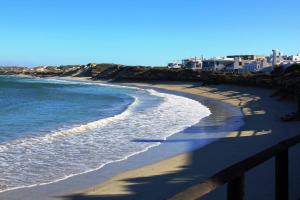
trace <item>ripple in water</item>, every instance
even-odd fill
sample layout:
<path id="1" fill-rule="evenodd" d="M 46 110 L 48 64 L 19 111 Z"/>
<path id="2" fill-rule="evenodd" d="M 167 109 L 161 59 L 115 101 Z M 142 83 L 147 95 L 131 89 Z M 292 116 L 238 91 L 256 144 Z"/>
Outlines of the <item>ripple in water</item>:
<path id="1" fill-rule="evenodd" d="M 135 139 L 163 140 L 171 135 L 195 124 L 201 119 L 211 114 L 209 110 L 198 102 L 184 97 L 161 93 L 151 90 L 138 90 L 129 88 L 125 91 L 132 90 L 130 94 L 135 99 L 125 111 L 110 117 L 75 126 L 43 135 L 19 139 L 0 144 L 0 169 L 1 173 L 0 182 L 2 191 L 23 187 L 49 183 L 60 180 L 79 174 L 98 169 L 109 163 L 123 160 L 135 154 L 143 152 L 152 147 L 160 144 L 158 143 L 134 142 Z"/>

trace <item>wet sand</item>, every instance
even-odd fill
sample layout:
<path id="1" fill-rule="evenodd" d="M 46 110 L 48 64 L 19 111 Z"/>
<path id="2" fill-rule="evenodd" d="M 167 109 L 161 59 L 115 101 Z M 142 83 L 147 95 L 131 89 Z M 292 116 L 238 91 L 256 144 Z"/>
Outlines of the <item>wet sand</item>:
<path id="1" fill-rule="evenodd" d="M 119 174 L 112 177 L 112 173 L 106 173 L 106 178 L 100 177 L 97 182 L 97 176 L 101 171 L 95 172 L 89 176 L 85 175 L 75 177 L 71 180 L 51 185 L 42 186 L 43 189 L 32 189 L 12 192 L 13 195 L 4 195 L 4 197 L 10 197 L 32 193 L 32 197 L 37 197 L 37 191 L 40 199 L 115 199 L 165 199 L 187 188 L 204 180 L 223 168 L 254 154 L 286 138 L 296 135 L 300 126 L 300 122 L 283 123 L 279 120 L 280 116 L 295 110 L 296 105 L 291 102 L 279 102 L 274 98 L 270 98 L 272 91 L 267 89 L 226 85 L 199 87 L 198 83 L 160 82 L 145 83 L 125 83 L 133 86 L 157 88 L 163 91 L 165 90 L 178 92 L 192 98 L 196 96 L 200 98 L 207 97 L 205 101 L 218 102 L 223 102 L 240 110 L 244 117 L 244 125 L 237 130 L 231 126 L 235 121 L 235 114 L 227 115 L 233 119 L 222 119 L 227 124 L 217 124 L 219 116 L 224 116 L 221 109 L 215 111 L 214 122 L 210 124 L 204 120 L 194 129 L 186 131 L 192 136 L 188 141 L 186 137 L 182 138 L 175 136 L 168 139 L 168 143 L 160 145 L 158 150 L 153 149 L 134 158 L 127 159 L 126 167 L 121 165 L 122 171 L 118 167 Z M 247 180 L 247 186 L 246 195 L 248 199 L 274 199 L 274 161 L 270 160 L 256 169 L 249 171 L 246 176 Z M 300 147 L 291 149 L 290 155 L 291 161 L 290 165 L 291 183 L 291 199 L 300 197 L 300 191 L 296 189 L 300 184 L 300 162 L 296 159 L 300 152 Z M 163 155 L 164 150 L 176 151 L 176 145 L 186 145 L 179 142 L 187 142 L 189 146 L 186 153 L 175 152 L 175 156 Z M 203 199 L 225 199 L 225 186 L 208 196 Z M 201 148 L 194 150 L 201 142 L 210 140 L 211 143 Z M 66 187 L 75 183 L 81 180 L 83 184 L 79 187 Z M 132 166 L 129 162 L 138 162 L 142 164 Z M 164 159 L 157 161 L 156 156 Z M 63 193 L 57 191 L 62 187 Z M 69 193 L 77 188 L 77 192 Z M 89 177 L 94 181 L 88 182 Z M 223 111 L 226 112 L 226 105 Z"/>
<path id="2" fill-rule="evenodd" d="M 164 199 L 170 197 L 180 190 L 180 188 L 185 188 L 203 180 L 224 167 L 243 159 L 284 139 L 296 135 L 300 127 L 300 122 L 286 123 L 279 121 L 280 116 L 296 109 L 292 102 L 279 102 L 274 98 L 270 98 L 272 91 L 267 89 L 234 86 L 230 85 L 224 85 L 205 87 L 198 87 L 194 84 L 170 84 L 154 83 L 152 84 L 137 84 L 140 86 L 148 86 L 199 95 L 222 101 L 240 108 L 245 118 L 245 124 L 237 131 L 230 132 L 227 136 L 193 152 L 187 153 L 141 168 L 133 170 L 120 174 L 101 184 L 72 196 L 70 199 L 75 199 L 72 197 L 95 197 L 98 199 L 106 198 L 113 199 Z M 274 199 L 274 164 L 272 160 L 247 173 L 247 185 L 246 196 L 250 199 Z M 300 184 L 300 172 L 296 170 L 300 163 L 299 158 L 299 147 L 295 147 L 290 153 L 291 161 L 291 185 L 290 187 L 292 199 L 299 197 L 300 194 L 297 188 Z M 225 199 L 225 187 L 213 193 L 210 194 L 203 199 Z M 215 137 L 213 132 L 210 136 Z"/>

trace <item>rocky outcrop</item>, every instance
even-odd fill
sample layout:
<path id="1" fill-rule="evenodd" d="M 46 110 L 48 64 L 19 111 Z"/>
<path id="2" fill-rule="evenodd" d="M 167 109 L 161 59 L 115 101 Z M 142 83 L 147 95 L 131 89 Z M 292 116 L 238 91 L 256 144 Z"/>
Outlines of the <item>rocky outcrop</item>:
<path id="1" fill-rule="evenodd" d="M 75 76 L 89 76 L 96 80 L 127 80 L 142 81 L 157 80 L 180 81 L 200 81 L 200 72 L 196 72 L 191 70 L 183 69 L 170 69 L 163 67 L 155 67 L 133 66 L 128 66 L 116 64 L 88 64 L 87 66 L 75 74 Z"/>
<path id="2" fill-rule="evenodd" d="M 220 72 L 205 72 L 195 71 L 188 69 L 171 69 L 164 67 L 129 66 L 117 64 L 101 64 L 76 65 L 58 66 L 45 66 L 32 68 L 16 67 L 0 67 L 0 74 L 24 74 L 43 77 L 52 76 L 84 76 L 93 78 L 95 80 L 104 80 L 149 81 L 155 80 L 172 81 L 198 81 L 207 84 L 222 84 L 222 83 L 254 86 L 278 88 L 280 94 L 281 93 L 292 94 L 294 97 L 300 89 L 300 65 L 293 65 L 285 70 L 278 68 L 271 74 L 255 73 L 236 74 Z"/>
<path id="3" fill-rule="evenodd" d="M 135 67 L 127 66 L 111 66 L 113 67 L 106 68 L 100 73 L 96 76 L 94 76 L 95 79 L 118 80 L 123 80 L 146 81 L 157 80 L 174 81 L 200 81 L 199 73 L 191 70 L 181 69 L 171 69 L 159 67 L 153 67 L 133 66 Z"/>
<path id="4" fill-rule="evenodd" d="M 72 75 L 71 73 L 71 76 L 78 77 L 90 77 L 91 75 L 91 69 L 92 71 L 91 67 L 87 66 L 82 66 L 79 70 L 75 71 Z"/>
<path id="5" fill-rule="evenodd" d="M 85 67 L 84 65 L 68 65 L 64 66 L 41 66 L 32 68 L 20 67 L 0 67 L 0 74 L 4 75 L 4 74 L 8 75 L 19 74 L 37 76 L 41 77 L 56 76 L 72 76 Z"/>
<path id="6" fill-rule="evenodd" d="M 94 79 L 100 79 L 105 80 L 114 79 L 116 74 L 119 72 L 121 67 L 123 67 L 123 65 L 115 64 L 108 64 L 102 63 L 104 64 L 88 64 L 88 68 L 89 66 L 91 68 L 91 72 L 90 76 Z"/>
<path id="7" fill-rule="evenodd" d="M 77 72 L 85 66 L 77 65 L 68 65 L 66 66 L 43 66 L 32 68 L 31 75 L 36 76 L 42 77 L 57 76 L 71 76 Z"/>
<path id="8" fill-rule="evenodd" d="M 30 75 L 31 73 L 31 69 L 24 67 L 0 67 L 0 75 L 18 75 L 16 74 Z"/>
<path id="9" fill-rule="evenodd" d="M 277 96 L 281 99 L 286 98 L 294 98 L 298 99 L 299 104 L 297 112 L 287 115 L 284 119 L 300 119 L 300 65 L 293 65 L 286 69 L 276 68 L 271 74 L 257 73 L 252 73 L 236 74 L 220 72 L 207 72 L 195 71 L 188 69 L 171 69 L 164 67 L 127 66 L 116 64 L 102 64 L 75 65 L 59 66 L 45 66 L 32 68 L 16 67 L 0 67 L 0 74 L 23 74 L 42 77 L 57 76 L 71 76 L 82 77 L 80 76 L 90 77 L 95 80 L 138 81 L 152 81 L 156 80 L 165 81 L 198 81 L 204 84 L 232 84 L 274 88 L 278 90 L 272 96 Z"/>

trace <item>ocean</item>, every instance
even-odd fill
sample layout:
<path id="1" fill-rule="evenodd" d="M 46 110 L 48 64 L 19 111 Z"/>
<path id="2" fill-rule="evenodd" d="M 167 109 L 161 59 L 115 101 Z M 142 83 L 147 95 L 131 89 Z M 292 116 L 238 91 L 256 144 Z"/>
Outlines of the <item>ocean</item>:
<path id="1" fill-rule="evenodd" d="M 210 110 L 198 102 L 189 98 L 158 92 L 154 90 L 98 83 L 45 79 L 21 76 L 0 76 L 0 192 L 19 188 L 52 183 L 76 175 L 96 170 L 110 163 L 124 160 L 133 155 L 145 152 L 150 148 L 159 145 L 159 142 L 146 142 L 147 140 L 154 141 L 164 140 L 168 137 L 185 129 L 197 123 L 203 118 L 210 115 Z"/>

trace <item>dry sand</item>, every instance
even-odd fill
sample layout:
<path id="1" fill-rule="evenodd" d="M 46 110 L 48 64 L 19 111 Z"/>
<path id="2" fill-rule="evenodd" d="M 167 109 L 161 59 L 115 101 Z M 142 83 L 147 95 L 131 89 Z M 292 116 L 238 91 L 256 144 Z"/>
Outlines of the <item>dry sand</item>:
<path id="1" fill-rule="evenodd" d="M 294 136 L 300 128 L 300 122 L 283 123 L 279 120 L 280 116 L 295 110 L 296 105 L 292 102 L 282 102 L 270 97 L 272 91 L 268 89 L 227 85 L 223 85 L 204 87 L 199 87 L 199 85 L 194 83 L 170 83 L 155 82 L 146 84 L 138 83 L 130 83 L 134 85 L 166 89 L 203 96 L 222 101 L 240 108 L 244 115 L 245 123 L 238 131 L 230 132 L 227 136 L 193 152 L 183 154 L 140 168 L 128 171 L 118 175 L 103 183 L 92 188 L 65 197 L 65 199 L 166 199 L 183 190 L 206 179 L 223 168 L 254 154 L 284 139 Z M 247 187 L 246 194 L 247 199 L 274 199 L 274 166 L 273 159 L 246 174 L 246 183 Z M 299 158 L 300 148 L 297 147 L 290 151 L 290 169 L 291 179 L 290 181 L 291 199 L 295 199 L 300 197 L 300 191 L 296 189 L 300 184 L 300 164 Z M 225 188 L 223 187 L 208 195 L 203 199 L 225 199 Z M 210 137 L 214 137 L 212 132 Z"/>

